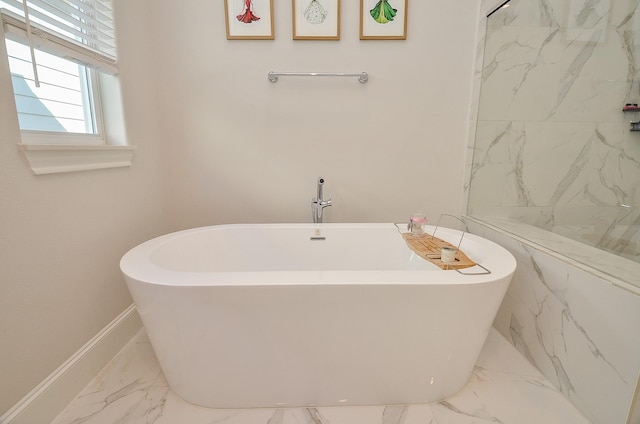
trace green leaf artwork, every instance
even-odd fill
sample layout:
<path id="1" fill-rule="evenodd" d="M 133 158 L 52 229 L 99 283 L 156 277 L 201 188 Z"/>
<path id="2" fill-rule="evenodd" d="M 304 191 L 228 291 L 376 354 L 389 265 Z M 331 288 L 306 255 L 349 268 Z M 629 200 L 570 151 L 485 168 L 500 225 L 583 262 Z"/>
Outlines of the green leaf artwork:
<path id="1" fill-rule="evenodd" d="M 397 9 L 395 9 L 389 4 L 388 0 L 379 0 L 376 4 L 374 8 L 370 10 L 370 14 L 375 21 L 381 24 L 385 24 L 391 21 L 393 21 L 397 13 Z"/>

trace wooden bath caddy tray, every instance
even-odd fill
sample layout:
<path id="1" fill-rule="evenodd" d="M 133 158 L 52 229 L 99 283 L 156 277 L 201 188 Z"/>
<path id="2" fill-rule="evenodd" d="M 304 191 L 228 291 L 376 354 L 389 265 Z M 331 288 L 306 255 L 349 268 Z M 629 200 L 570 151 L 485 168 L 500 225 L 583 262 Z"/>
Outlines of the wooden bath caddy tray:
<path id="1" fill-rule="evenodd" d="M 448 270 L 468 268 L 478 265 L 470 259 L 460 250 L 454 245 L 436 237 L 426 234 L 423 237 L 417 238 L 408 233 L 401 233 L 409 247 L 422 258 L 427 260 L 444 270 Z M 441 247 L 448 247 L 456 249 L 455 261 L 451 262 L 443 262 L 441 259 Z"/>

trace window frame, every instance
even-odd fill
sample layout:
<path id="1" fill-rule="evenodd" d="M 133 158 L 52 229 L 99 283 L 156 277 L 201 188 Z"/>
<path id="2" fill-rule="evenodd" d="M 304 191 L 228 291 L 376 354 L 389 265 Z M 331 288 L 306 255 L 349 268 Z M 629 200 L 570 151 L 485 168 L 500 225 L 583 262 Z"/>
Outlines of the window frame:
<path id="1" fill-rule="evenodd" d="M 21 128 L 22 138 L 22 143 L 27 144 L 52 144 L 105 145 L 109 144 L 105 137 L 105 130 L 102 107 L 102 99 L 100 87 L 100 73 L 94 69 L 88 67 L 81 64 L 75 64 L 83 67 L 78 77 L 83 99 L 83 113 L 85 121 L 90 120 L 90 123 L 85 123 L 85 127 L 90 126 L 94 132 L 56 131 Z M 26 40 L 19 40 L 18 37 L 6 37 L 14 43 L 20 44 L 25 47 L 29 47 Z M 7 47 L 7 57 L 15 57 Z M 43 81 L 41 82 L 51 84 L 53 81 Z M 13 70 L 11 70 L 12 80 L 14 76 Z M 57 119 L 57 114 L 52 116 Z M 69 60 L 55 56 L 60 59 Z"/>
<path id="2" fill-rule="evenodd" d="M 107 75 L 95 69 L 90 69 L 92 84 L 96 130 L 98 134 L 25 130 L 20 129 L 21 139 L 17 146 L 19 151 L 32 173 L 37 175 L 125 167 L 131 166 L 135 147 L 128 144 L 123 130 L 124 122 L 119 84 L 116 76 Z M 5 63 L 5 69 L 9 69 L 5 38 L 10 38 L 21 43 L 28 42 L 28 38 L 19 33 L 26 30 L 26 25 L 19 17 L 5 9 L 0 8 L 0 35 Z M 19 126 L 14 94 L 15 126 Z M 109 93 L 102 93 L 101 86 L 109 84 Z M 49 52 L 61 57 L 59 52 Z M 10 81 L 8 87 L 14 88 Z M 108 82 L 101 81 L 108 78 Z M 9 72 L 8 78 L 12 78 Z"/>

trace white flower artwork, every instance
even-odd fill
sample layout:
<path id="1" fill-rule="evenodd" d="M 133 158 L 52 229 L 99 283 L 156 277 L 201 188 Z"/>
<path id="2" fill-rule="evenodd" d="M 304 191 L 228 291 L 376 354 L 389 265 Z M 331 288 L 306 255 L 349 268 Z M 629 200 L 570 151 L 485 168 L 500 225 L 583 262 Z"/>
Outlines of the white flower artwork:
<path id="1" fill-rule="evenodd" d="M 318 0 L 312 0 L 304 12 L 304 16 L 307 21 L 312 24 L 321 24 L 326 18 L 328 14 L 327 10 L 322 6 Z"/>

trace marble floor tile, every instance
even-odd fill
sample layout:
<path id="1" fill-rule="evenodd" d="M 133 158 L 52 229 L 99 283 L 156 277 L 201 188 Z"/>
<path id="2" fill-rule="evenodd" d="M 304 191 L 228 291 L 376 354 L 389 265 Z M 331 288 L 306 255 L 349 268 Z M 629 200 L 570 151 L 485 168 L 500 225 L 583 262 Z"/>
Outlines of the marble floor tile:
<path id="1" fill-rule="evenodd" d="M 266 408 L 229 410 L 205 408 L 188 403 L 173 393 L 168 386 L 144 331 L 135 336 L 125 347 L 58 416 L 52 424 L 248 424 L 474 424 L 491 423 L 514 424 L 590 424 L 587 420 L 521 355 L 496 331 L 492 329 L 468 383 L 459 393 L 443 401 L 430 404 L 412 405 L 319 407 L 272 409 Z"/>

